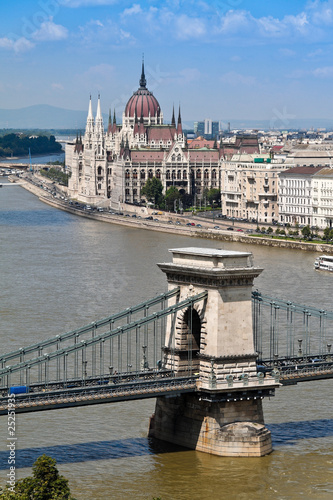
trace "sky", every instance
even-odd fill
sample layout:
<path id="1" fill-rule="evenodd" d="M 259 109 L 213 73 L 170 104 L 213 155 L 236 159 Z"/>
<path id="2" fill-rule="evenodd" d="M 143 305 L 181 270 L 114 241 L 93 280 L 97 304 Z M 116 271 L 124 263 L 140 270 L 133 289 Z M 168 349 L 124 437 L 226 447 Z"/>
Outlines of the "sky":
<path id="1" fill-rule="evenodd" d="M 160 0 L 13 0 L 0 3 L 0 108 L 13 109 L 39 104 L 46 104 L 73 110 L 87 110 L 90 94 L 95 111 L 99 92 L 103 114 L 115 108 L 120 119 L 128 99 L 139 86 L 142 58 L 144 53 L 147 86 L 159 101 L 166 122 L 170 121 L 173 105 L 181 108 L 183 122 L 207 118 L 224 121 L 240 119 L 268 119 L 273 127 L 287 126 L 291 119 L 316 118 L 333 118 L 333 0 Z"/>

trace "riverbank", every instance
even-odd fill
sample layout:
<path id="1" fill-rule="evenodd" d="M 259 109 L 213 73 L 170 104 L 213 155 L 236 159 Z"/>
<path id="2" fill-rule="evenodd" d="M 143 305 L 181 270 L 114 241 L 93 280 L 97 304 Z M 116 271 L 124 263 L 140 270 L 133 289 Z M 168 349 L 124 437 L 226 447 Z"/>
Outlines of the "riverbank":
<path id="1" fill-rule="evenodd" d="M 37 196 L 42 202 L 59 209 L 81 217 L 92 219 L 97 221 L 121 225 L 135 228 L 188 236 L 198 238 L 215 240 L 219 241 L 236 242 L 258 245 L 269 247 L 291 249 L 329 254 L 333 254 L 333 246 L 323 243 L 317 243 L 301 241 L 295 241 L 276 239 L 272 237 L 259 237 L 241 232 L 216 229 L 212 226 L 203 227 L 191 226 L 185 224 L 193 222 L 193 218 L 167 213 L 162 216 L 159 216 L 159 220 L 147 220 L 143 218 L 136 218 L 105 212 L 88 212 L 84 210 L 76 208 L 65 201 L 54 197 L 43 189 L 24 178 L 19 179 L 15 177 L 9 177 L 10 182 L 20 182 L 21 186 Z M 144 209 L 144 215 L 150 215 L 151 210 Z"/>

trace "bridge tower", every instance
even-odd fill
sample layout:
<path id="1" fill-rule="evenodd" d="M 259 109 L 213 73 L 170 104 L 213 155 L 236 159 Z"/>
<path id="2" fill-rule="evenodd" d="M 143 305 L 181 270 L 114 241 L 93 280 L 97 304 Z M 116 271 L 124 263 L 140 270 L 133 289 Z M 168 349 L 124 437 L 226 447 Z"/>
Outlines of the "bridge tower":
<path id="1" fill-rule="evenodd" d="M 222 456 L 264 456 L 272 451 L 271 436 L 264 424 L 262 400 L 265 396 L 272 396 L 279 385 L 278 378 L 257 373 L 256 362 L 257 355 L 254 351 L 251 295 L 254 278 L 259 276 L 263 269 L 253 266 L 252 253 L 204 248 L 172 248 L 173 262 L 158 264 L 167 277 L 169 289 L 180 286 L 180 295 L 177 300 L 181 301 L 207 290 L 207 298 L 170 317 L 167 324 L 163 364 L 165 368 L 171 368 L 180 376 L 190 371 L 198 376 L 196 392 L 172 397 L 157 397 L 155 412 L 150 421 L 149 436 L 201 451 Z"/>

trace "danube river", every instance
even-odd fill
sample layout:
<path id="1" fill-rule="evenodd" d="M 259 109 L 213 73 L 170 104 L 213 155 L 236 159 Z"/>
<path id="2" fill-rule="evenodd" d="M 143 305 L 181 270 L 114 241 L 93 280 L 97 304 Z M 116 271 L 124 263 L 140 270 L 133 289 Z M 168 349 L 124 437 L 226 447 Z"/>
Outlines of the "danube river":
<path id="1" fill-rule="evenodd" d="M 44 453 L 57 459 L 60 472 L 68 478 L 73 495 L 79 500 L 125 499 L 148 500 L 160 496 L 162 500 L 271 499 L 333 499 L 333 402 L 332 379 L 280 388 L 275 397 L 264 401 L 265 420 L 272 432 L 274 453 L 264 458 L 222 458 L 162 444 L 158 446 L 147 439 L 148 420 L 154 409 L 154 400 L 148 400 L 17 415 L 16 477 L 21 478 L 31 474 L 31 465 L 38 456 Z M 1 352 L 5 352 L 72 329 L 141 302 L 166 290 L 166 279 L 155 263 L 172 260 L 168 248 L 191 246 L 221 247 L 223 243 L 119 226 L 86 219 L 49 207 L 19 186 L 4 186 L 0 191 L 0 243 L 1 287 L 0 292 Z M 332 310 L 333 276 L 312 270 L 315 254 L 311 253 L 228 243 L 223 248 L 253 252 L 255 264 L 265 269 L 255 283 L 256 288 L 269 295 Z M 7 419 L 0 416 L 0 479 L 4 485 L 8 471 Z"/>

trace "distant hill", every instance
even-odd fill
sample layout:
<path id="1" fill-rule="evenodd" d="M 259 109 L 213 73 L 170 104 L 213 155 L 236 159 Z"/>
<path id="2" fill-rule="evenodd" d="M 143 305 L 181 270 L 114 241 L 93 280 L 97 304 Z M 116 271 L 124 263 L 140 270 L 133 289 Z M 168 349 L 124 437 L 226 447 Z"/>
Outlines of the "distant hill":
<path id="1" fill-rule="evenodd" d="M 0 129 L 39 129 L 48 130 L 61 129 L 84 130 L 85 128 L 88 110 L 80 111 L 70 110 L 48 105 L 34 105 L 28 107 L 17 109 L 0 109 Z M 220 120 L 226 130 L 230 121 L 231 129 L 261 129 L 268 130 L 273 128 L 282 130 L 320 128 L 333 129 L 333 119 L 288 119 L 283 122 L 274 116 L 272 120 L 258 119 L 244 119 L 244 120 L 228 118 L 224 118 Z M 183 128 L 193 129 L 193 120 L 183 121 Z M 103 114 L 104 126 L 106 130 L 108 121 L 108 114 Z M 118 116 L 117 123 L 121 121 Z"/>
<path id="2" fill-rule="evenodd" d="M 82 130 L 85 128 L 87 116 L 87 111 L 78 111 L 65 109 L 47 105 L 34 105 L 28 107 L 17 109 L 0 109 L 0 128 L 11 129 L 67 129 Z M 104 125 L 107 126 L 108 121 L 108 116 L 103 114 Z"/>

